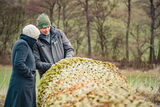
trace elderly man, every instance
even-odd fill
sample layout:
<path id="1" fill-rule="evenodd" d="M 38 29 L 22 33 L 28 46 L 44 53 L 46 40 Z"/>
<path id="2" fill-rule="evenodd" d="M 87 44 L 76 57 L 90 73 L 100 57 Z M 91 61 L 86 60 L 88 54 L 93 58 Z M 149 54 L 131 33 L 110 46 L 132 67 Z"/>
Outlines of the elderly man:
<path id="1" fill-rule="evenodd" d="M 56 27 L 51 26 L 51 23 L 47 15 L 43 13 L 42 14 L 38 16 L 37 21 L 37 26 L 40 30 L 41 33 L 37 42 L 35 46 L 34 47 L 34 54 L 36 61 L 36 66 L 39 72 L 41 78 L 44 73 L 54 64 L 62 59 L 69 57 L 72 57 L 74 54 L 74 50 L 70 42 L 67 38 L 65 34 L 60 30 L 55 28 Z"/>

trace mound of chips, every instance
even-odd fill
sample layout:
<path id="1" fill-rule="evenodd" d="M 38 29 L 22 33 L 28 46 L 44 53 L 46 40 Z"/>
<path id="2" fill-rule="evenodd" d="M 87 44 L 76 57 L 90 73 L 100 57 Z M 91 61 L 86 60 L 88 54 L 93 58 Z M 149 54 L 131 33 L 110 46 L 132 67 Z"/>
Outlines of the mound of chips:
<path id="1" fill-rule="evenodd" d="M 136 95 L 135 91 L 132 90 L 128 84 L 124 76 L 122 75 L 118 72 L 118 68 L 114 65 L 110 63 L 106 62 L 103 62 L 86 58 L 74 57 L 72 58 L 67 58 L 60 61 L 51 67 L 43 76 L 38 87 L 38 91 L 37 106 L 40 107 L 132 107 L 154 107 L 154 105 L 150 102 L 145 101 L 143 97 Z"/>

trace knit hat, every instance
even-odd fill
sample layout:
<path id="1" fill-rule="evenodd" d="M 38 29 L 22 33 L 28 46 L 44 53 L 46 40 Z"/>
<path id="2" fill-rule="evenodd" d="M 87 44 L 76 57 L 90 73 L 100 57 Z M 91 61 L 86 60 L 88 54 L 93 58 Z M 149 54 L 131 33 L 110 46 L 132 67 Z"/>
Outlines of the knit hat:
<path id="1" fill-rule="evenodd" d="M 51 26 L 51 23 L 49 18 L 46 14 L 42 13 L 42 14 L 38 16 L 37 21 L 37 26 L 39 29 L 49 27 L 47 26 Z"/>
<path id="2" fill-rule="evenodd" d="M 40 34 L 40 33 L 39 29 L 35 26 L 31 24 L 28 25 L 23 28 L 22 34 L 24 34 L 33 38 L 36 36 L 39 36 Z"/>

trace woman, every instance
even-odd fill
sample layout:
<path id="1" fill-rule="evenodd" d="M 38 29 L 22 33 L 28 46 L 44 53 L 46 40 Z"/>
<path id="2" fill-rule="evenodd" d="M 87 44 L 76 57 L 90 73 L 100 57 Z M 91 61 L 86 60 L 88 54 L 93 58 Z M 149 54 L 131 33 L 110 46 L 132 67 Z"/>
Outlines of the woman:
<path id="1" fill-rule="evenodd" d="M 32 50 L 35 43 L 38 38 L 40 33 L 38 29 L 33 25 L 32 26 L 31 24 L 24 27 L 22 33 L 19 38 L 14 45 L 12 52 L 12 73 L 10 81 L 9 87 L 5 101 L 4 107 L 36 107 L 36 99 L 35 84 L 36 78 L 35 80 L 36 74 L 36 70 L 35 61 Z"/>

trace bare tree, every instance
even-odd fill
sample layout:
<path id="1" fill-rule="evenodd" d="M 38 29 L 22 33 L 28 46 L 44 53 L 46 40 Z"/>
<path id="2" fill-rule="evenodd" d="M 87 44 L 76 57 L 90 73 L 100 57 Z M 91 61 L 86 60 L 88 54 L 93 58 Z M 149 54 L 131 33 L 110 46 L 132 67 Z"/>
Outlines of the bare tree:
<path id="1" fill-rule="evenodd" d="M 13 43 L 17 36 L 16 34 L 20 31 L 20 28 L 24 25 L 22 24 L 26 23 L 24 10 L 22 5 L 21 5 L 17 3 L 11 2 L 5 1 L 7 2 L 3 2 L 7 4 L 6 5 L 4 8 L 5 11 L 4 11 L 1 13 L 2 15 L 0 19 L 0 24 L 1 28 L 0 33 L 0 45 L 1 43 L 0 49 L 0 53 L 3 54 L 8 53 L 10 50 Z"/>
<path id="2" fill-rule="evenodd" d="M 155 59 L 154 46 L 154 33 L 155 19 L 155 7 L 153 1 L 154 0 L 150 0 L 150 10 L 151 24 L 151 30 L 150 28 L 151 32 L 150 45 L 150 55 L 149 59 L 150 63 L 154 63 L 152 62 L 156 60 Z"/>
<path id="3" fill-rule="evenodd" d="M 93 5 L 94 5 L 92 9 L 93 15 L 95 15 L 94 19 L 94 23 L 95 29 L 99 38 L 99 41 L 101 49 L 101 54 L 104 58 L 105 54 L 105 51 L 108 50 L 104 48 L 106 47 L 107 49 L 107 45 L 106 45 L 108 36 L 109 36 L 110 27 L 105 24 L 108 16 L 112 13 L 113 9 L 116 7 L 117 1 L 118 0 L 99 0 L 97 1 L 98 0 L 94 1 Z"/>
<path id="4" fill-rule="evenodd" d="M 149 21 L 150 27 L 150 34 L 151 32 L 150 37 L 150 48 L 149 57 L 149 61 L 150 63 L 154 63 L 156 60 L 155 49 L 156 29 L 158 29 L 160 26 L 160 10 L 159 12 L 160 6 L 160 1 L 158 0 L 142 0 L 144 1 L 138 0 L 140 1 L 136 1 L 140 4 L 141 2 L 141 5 L 146 13 L 150 19 L 150 23 Z"/>
<path id="5" fill-rule="evenodd" d="M 157 47 L 159 47 L 158 52 L 157 59 L 156 60 L 160 65 L 160 38 L 159 40 L 160 36 L 160 33 L 159 28 L 160 30 L 160 10 L 159 12 L 160 8 L 160 0 L 157 0 L 155 4 L 156 9 L 155 7 L 156 11 L 155 9 L 155 27 L 154 27 L 156 31 L 159 31 L 159 32 L 157 32 L 156 36 L 157 34 L 156 38 L 157 36 L 158 42 L 159 42 Z"/>
<path id="6" fill-rule="evenodd" d="M 131 27 L 134 29 L 131 29 L 130 33 L 133 38 L 134 42 L 133 44 L 135 45 L 132 46 L 132 50 L 136 50 L 136 53 L 135 58 L 137 62 L 137 64 L 140 64 L 142 61 L 142 57 L 144 54 L 145 53 L 146 53 L 149 48 L 149 36 L 146 35 L 148 35 L 147 32 L 147 25 L 146 25 L 143 23 L 137 23 L 139 24 L 135 24 Z"/>
<path id="7" fill-rule="evenodd" d="M 92 55 L 91 54 L 91 43 L 90 40 L 91 42 L 90 37 L 90 21 L 88 13 L 89 8 L 88 10 L 89 6 L 88 8 L 88 0 L 85 0 L 86 6 L 85 7 L 86 17 L 87 23 L 86 28 L 87 26 L 87 30 L 88 44 L 88 56 Z"/>
<path id="8" fill-rule="evenodd" d="M 60 20 L 61 16 L 60 18 L 61 14 L 61 8 L 62 8 L 61 4 L 61 0 L 57 0 L 58 9 L 57 13 L 58 15 L 57 24 L 57 28 L 59 28 L 60 24 L 59 26 L 60 22 Z"/>
<path id="9" fill-rule="evenodd" d="M 53 15 L 54 11 L 53 13 L 55 6 L 55 5 L 57 2 L 57 0 L 37 0 L 35 1 L 31 1 L 25 6 L 26 10 L 26 12 L 32 15 L 37 14 L 44 12 L 48 13 L 49 15 L 49 17 L 51 21 L 51 24 L 54 20 L 53 19 Z"/>
<path id="10" fill-rule="evenodd" d="M 158 54 L 157 61 L 160 65 L 160 40 L 159 42 L 159 47 Z"/>
<path id="11" fill-rule="evenodd" d="M 131 15 L 131 0 L 124 0 L 124 2 L 126 5 L 128 12 L 127 24 L 126 31 L 126 60 L 129 61 L 129 42 L 128 44 L 129 36 L 130 29 Z"/>
<path id="12" fill-rule="evenodd" d="M 112 52 L 112 59 L 115 60 L 119 59 L 119 58 L 121 55 L 121 48 L 123 44 L 123 38 L 121 34 L 119 34 L 113 38 L 111 42 L 112 44 L 112 50 L 111 48 Z"/>
<path id="13" fill-rule="evenodd" d="M 75 4 L 75 1 L 71 1 L 69 2 L 66 0 L 58 0 L 57 2 L 58 6 L 56 10 L 58 14 L 59 15 L 55 15 L 58 16 L 57 21 L 58 21 L 57 25 L 60 21 L 62 21 L 63 29 L 66 35 L 68 35 L 71 31 L 72 33 L 72 28 L 76 25 L 73 26 L 73 23 L 72 22 L 76 16 L 75 13 L 77 11 L 77 7 L 73 4 Z M 61 16 L 61 20 L 60 19 Z"/>
<path id="14" fill-rule="evenodd" d="M 158 0 L 153 1 L 155 0 L 149 0 L 150 6 L 150 14 L 149 15 L 151 19 L 151 26 L 150 24 L 151 28 L 150 27 L 151 32 L 150 45 L 150 51 L 149 62 L 152 63 L 156 61 L 155 50 L 155 43 L 154 45 L 155 37 L 155 32 L 156 34 L 155 30 L 160 27 L 160 18 L 159 20 L 160 16 L 160 10 L 159 12 L 160 6 L 160 1 Z"/>
<path id="15" fill-rule="evenodd" d="M 83 28 L 84 26 L 83 21 L 81 21 L 80 17 L 77 17 L 75 21 L 76 25 L 77 25 L 72 32 L 73 32 L 73 37 L 72 37 L 75 43 L 75 47 L 74 45 L 75 50 L 75 54 L 78 55 L 79 54 L 79 50 L 81 45 L 84 38 L 85 37 Z"/>
<path id="16" fill-rule="evenodd" d="M 86 27 L 87 31 L 88 45 L 88 56 L 91 56 L 91 43 L 90 32 L 90 28 L 91 18 L 89 14 L 90 14 L 89 8 L 90 8 L 89 2 L 91 1 L 89 0 L 77 0 L 79 4 L 83 9 L 85 11 L 81 11 L 85 14 L 86 20 Z"/>

